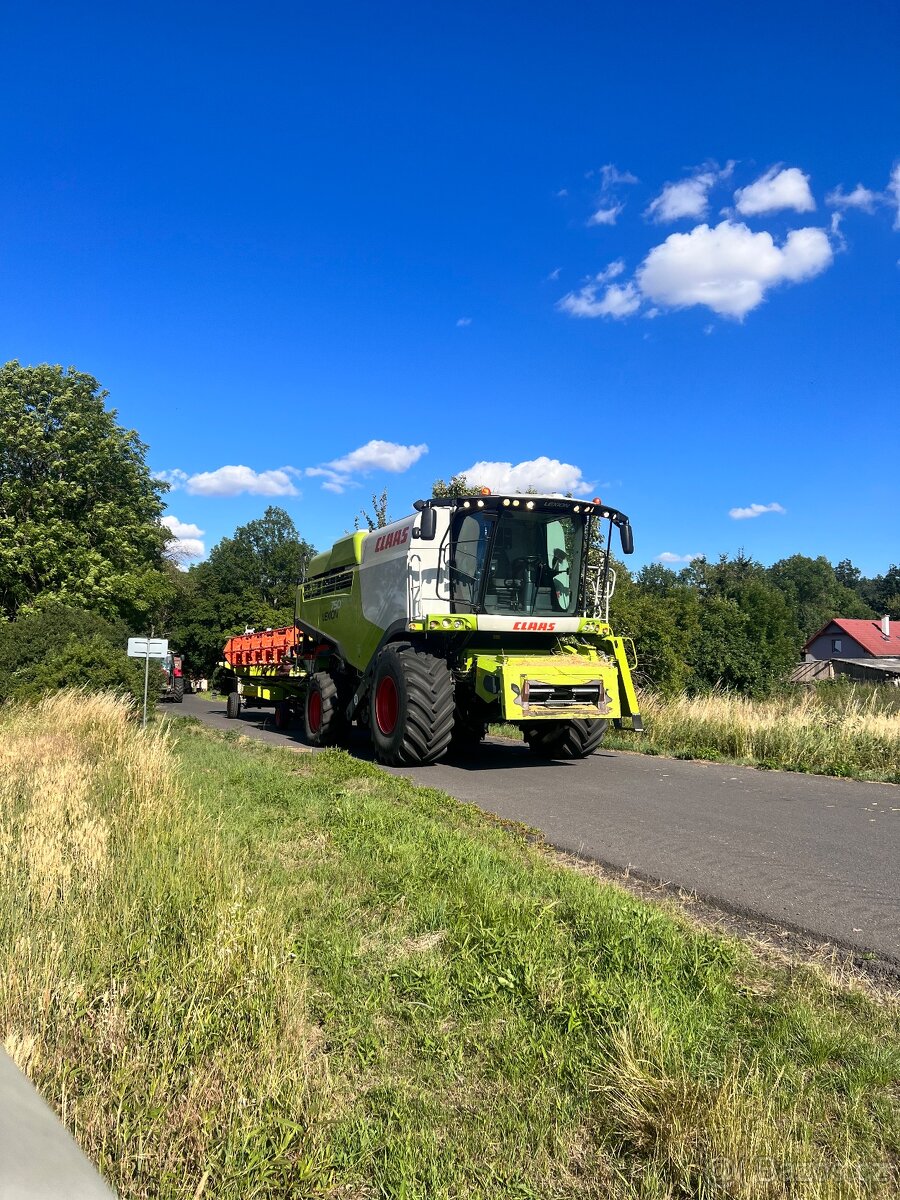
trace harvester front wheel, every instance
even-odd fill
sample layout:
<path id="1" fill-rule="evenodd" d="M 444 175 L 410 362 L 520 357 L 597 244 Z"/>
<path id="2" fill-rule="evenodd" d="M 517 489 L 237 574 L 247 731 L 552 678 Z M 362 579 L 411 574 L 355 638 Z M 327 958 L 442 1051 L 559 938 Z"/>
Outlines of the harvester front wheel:
<path id="1" fill-rule="evenodd" d="M 532 724 L 524 728 L 524 738 L 533 754 L 543 758 L 560 759 L 586 758 L 599 747 L 607 731 L 608 721 L 603 719 L 589 721 L 575 719 L 566 721 L 549 721 Z"/>
<path id="2" fill-rule="evenodd" d="M 316 672 L 310 676 L 307 687 L 304 708 L 304 729 L 306 740 L 314 746 L 322 746 L 333 745 L 340 741 L 346 729 L 346 723 L 336 683 L 327 672 Z"/>
<path id="3" fill-rule="evenodd" d="M 379 654 L 369 698 L 369 724 L 373 745 L 378 759 L 390 765 L 429 765 L 445 754 L 450 743 L 454 725 L 454 690 L 449 668 L 444 660 L 421 651 L 409 643 L 387 645 Z"/>
<path id="4" fill-rule="evenodd" d="M 235 690 L 228 694 L 226 702 L 226 715 L 229 719 L 233 719 L 239 716 L 241 709 L 241 698 L 239 693 Z"/>
<path id="5" fill-rule="evenodd" d="M 173 684 L 173 701 L 177 703 L 182 703 L 184 694 L 184 681 L 183 677 L 175 677 Z"/>

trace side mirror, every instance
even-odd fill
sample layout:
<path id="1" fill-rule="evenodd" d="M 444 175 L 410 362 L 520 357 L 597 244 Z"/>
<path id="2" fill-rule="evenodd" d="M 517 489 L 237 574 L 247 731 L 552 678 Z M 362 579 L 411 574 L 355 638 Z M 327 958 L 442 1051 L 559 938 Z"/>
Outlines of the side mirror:
<path id="1" fill-rule="evenodd" d="M 431 541 L 435 539 L 437 526 L 437 512 L 435 508 L 431 507 L 425 507 L 422 512 L 420 525 L 416 533 L 421 540 Z"/>
<path id="2" fill-rule="evenodd" d="M 622 550 L 625 555 L 633 554 L 634 548 L 633 531 L 629 522 L 619 526 L 619 528 Z"/>

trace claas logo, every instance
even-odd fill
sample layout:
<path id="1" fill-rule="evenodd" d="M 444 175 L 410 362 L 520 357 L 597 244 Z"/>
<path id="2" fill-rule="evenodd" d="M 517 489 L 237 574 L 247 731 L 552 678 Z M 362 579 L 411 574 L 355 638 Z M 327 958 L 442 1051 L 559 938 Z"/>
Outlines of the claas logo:
<path id="1" fill-rule="evenodd" d="M 524 621 L 520 620 L 513 623 L 513 630 L 524 631 L 553 631 L 556 625 L 556 621 Z"/>
<path id="2" fill-rule="evenodd" d="M 406 526 L 401 529 L 390 532 L 392 533 L 382 535 L 376 540 L 375 549 L 376 553 L 398 546 L 407 542 L 409 537 L 410 526 Z"/>

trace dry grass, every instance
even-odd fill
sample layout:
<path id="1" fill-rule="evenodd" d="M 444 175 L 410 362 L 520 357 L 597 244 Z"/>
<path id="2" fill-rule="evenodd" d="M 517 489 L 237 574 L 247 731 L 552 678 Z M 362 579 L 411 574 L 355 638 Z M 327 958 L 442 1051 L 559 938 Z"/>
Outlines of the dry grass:
<path id="1" fill-rule="evenodd" d="M 306 1013 L 303 976 L 284 971 L 292 952 L 286 930 L 272 923 L 182 786 L 165 726 L 139 730 L 126 703 L 111 696 L 62 694 L 2 715 L 0 734 L 0 1036 L 9 1054 L 35 1081 L 125 1197 L 193 1195 L 204 1170 L 219 1178 L 256 1169 L 257 1181 L 285 1179 L 299 1144 L 293 1124 L 306 1124 L 324 1076 L 320 1037 Z"/>
<path id="2" fill-rule="evenodd" d="M 694 696 L 661 697 L 648 692 L 641 697 L 646 736 L 641 742 L 615 739 L 622 747 L 703 759 L 728 758 L 758 766 L 900 783 L 900 711 L 887 711 L 876 691 L 847 688 L 823 700 L 814 690 L 767 700 L 753 700 L 723 692 Z"/>

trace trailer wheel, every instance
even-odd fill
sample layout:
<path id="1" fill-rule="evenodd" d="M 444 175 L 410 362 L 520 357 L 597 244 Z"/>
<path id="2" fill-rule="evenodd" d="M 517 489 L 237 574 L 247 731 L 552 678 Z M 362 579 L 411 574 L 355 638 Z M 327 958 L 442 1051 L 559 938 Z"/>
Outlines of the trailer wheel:
<path id="1" fill-rule="evenodd" d="M 543 758 L 573 759 L 587 757 L 599 747 L 606 733 L 609 722 L 603 719 L 589 721 L 575 719 L 561 722 L 542 722 L 524 726 L 524 738 L 533 754 Z"/>
<path id="2" fill-rule="evenodd" d="M 453 733 L 455 705 L 452 679 L 446 661 L 421 651 L 408 643 L 395 643 L 382 650 L 378 657 L 369 698 L 369 724 L 373 744 L 378 758 L 389 765 L 425 765 L 433 763 L 447 751 Z"/>
<path id="3" fill-rule="evenodd" d="M 229 719 L 233 719 L 239 716 L 241 709 L 241 699 L 240 695 L 237 691 L 233 691 L 228 694 L 226 702 L 226 715 Z"/>
<path id="4" fill-rule="evenodd" d="M 346 721 L 341 703 L 337 686 L 330 674 L 326 672 L 316 672 L 310 676 L 307 687 L 304 708 L 304 729 L 306 741 L 315 746 L 325 746 L 337 744 L 343 737 L 346 731 Z"/>
<path id="5" fill-rule="evenodd" d="M 276 702 L 274 709 L 274 723 L 277 730 L 283 731 L 289 728 L 292 722 L 293 715 L 290 703 L 287 699 Z"/>

